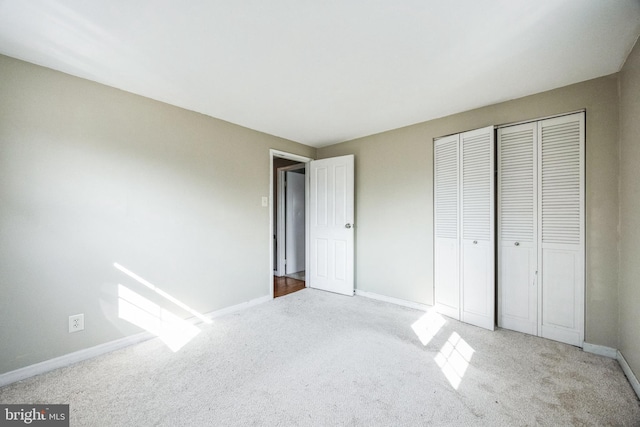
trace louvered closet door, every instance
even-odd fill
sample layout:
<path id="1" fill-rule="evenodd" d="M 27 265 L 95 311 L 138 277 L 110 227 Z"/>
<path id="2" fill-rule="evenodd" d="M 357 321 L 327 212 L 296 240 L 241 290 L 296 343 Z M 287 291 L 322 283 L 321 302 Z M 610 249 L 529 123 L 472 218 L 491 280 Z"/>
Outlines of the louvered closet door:
<path id="1" fill-rule="evenodd" d="M 498 129 L 498 322 L 500 327 L 530 334 L 537 335 L 538 289 L 536 277 L 537 269 L 537 122 Z"/>
<path id="2" fill-rule="evenodd" d="M 584 338 L 584 140 L 584 113 L 571 115 L 542 121 L 538 123 L 539 143 L 539 200 L 538 211 L 541 243 L 539 253 L 542 292 L 541 290 L 540 319 L 541 336 L 575 345 L 582 346 Z"/>
<path id="3" fill-rule="evenodd" d="M 461 267 L 461 321 L 492 330 L 495 325 L 495 285 L 494 262 L 494 127 L 489 127 L 460 134 L 461 158 Z"/>
<path id="4" fill-rule="evenodd" d="M 434 144 L 434 199 L 435 245 L 434 249 L 435 291 L 435 302 L 436 308 L 440 313 L 459 320 L 460 316 L 459 251 L 459 177 L 459 139 L 458 135 L 437 139 Z"/>

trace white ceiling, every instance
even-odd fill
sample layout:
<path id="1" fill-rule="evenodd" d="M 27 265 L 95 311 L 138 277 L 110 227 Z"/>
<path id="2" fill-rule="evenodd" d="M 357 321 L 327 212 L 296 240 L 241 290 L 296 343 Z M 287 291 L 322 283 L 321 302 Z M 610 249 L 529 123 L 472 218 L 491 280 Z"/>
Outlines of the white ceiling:
<path id="1" fill-rule="evenodd" d="M 640 0 L 213 0 L 104 0 L 100 1 L 0 0 L 0 53 L 48 67 L 205 114 L 274 135 L 319 147 L 618 72 L 640 32 Z"/>

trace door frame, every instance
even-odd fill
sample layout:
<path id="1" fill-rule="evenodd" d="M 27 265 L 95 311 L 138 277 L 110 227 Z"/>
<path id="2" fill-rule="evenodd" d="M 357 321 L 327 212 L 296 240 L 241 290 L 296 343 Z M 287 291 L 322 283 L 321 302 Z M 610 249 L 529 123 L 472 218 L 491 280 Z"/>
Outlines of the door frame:
<path id="1" fill-rule="evenodd" d="M 277 198 L 276 202 L 278 205 L 276 210 L 277 214 L 277 233 L 276 242 L 286 242 L 286 216 L 285 214 L 286 200 L 285 196 L 286 190 L 284 178 L 286 172 L 302 169 L 305 169 L 305 207 L 306 209 L 307 199 L 306 193 L 307 189 L 306 170 L 306 163 L 304 164 L 300 164 L 281 167 L 277 169 L 278 186 L 277 191 Z M 285 245 L 277 244 L 276 265 L 277 276 L 284 276 L 286 273 L 285 259 L 286 261 L 286 249 Z M 305 212 L 305 238 L 306 236 L 306 232 L 307 218 Z M 305 249 L 305 256 L 306 254 L 306 247 Z M 306 257 L 305 259 L 305 266 L 306 264 Z"/>
<path id="2" fill-rule="evenodd" d="M 309 223 L 308 219 L 309 205 L 309 172 L 308 174 L 309 162 L 315 159 L 308 157 L 270 148 L 269 153 L 269 219 L 269 270 L 269 295 L 272 300 L 274 297 L 274 267 L 273 263 L 274 257 L 274 246 L 273 242 L 274 234 L 274 225 L 275 221 L 273 209 L 275 201 L 273 200 L 274 188 L 274 175 L 273 164 L 274 158 L 282 158 L 297 161 L 301 163 L 305 163 L 305 238 L 305 269 L 308 270 L 309 236 Z M 304 285 L 307 286 L 306 280 Z"/>

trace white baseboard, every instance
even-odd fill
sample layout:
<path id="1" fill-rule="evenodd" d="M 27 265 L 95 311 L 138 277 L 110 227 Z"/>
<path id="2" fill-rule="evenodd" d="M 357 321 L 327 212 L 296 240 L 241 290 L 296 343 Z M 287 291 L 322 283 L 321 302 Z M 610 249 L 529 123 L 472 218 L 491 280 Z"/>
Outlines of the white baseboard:
<path id="1" fill-rule="evenodd" d="M 424 311 L 430 310 L 433 306 L 428 305 L 414 302 L 406 300 L 386 296 L 370 292 L 355 289 L 355 293 L 356 295 L 390 303 L 419 310 Z"/>
<path id="2" fill-rule="evenodd" d="M 156 337 L 148 332 L 142 332 L 137 334 L 125 337 L 119 339 L 64 355 L 2 374 L 0 374 L 0 387 L 60 368 L 64 367 L 124 348 Z M 272 300 L 271 296 L 269 295 L 218 310 L 205 314 L 204 317 L 212 319 L 244 309 Z M 195 316 L 186 320 L 194 324 L 202 323 L 202 321 Z"/>
<path id="3" fill-rule="evenodd" d="M 583 351 L 606 357 L 614 359 L 617 359 L 618 355 L 617 349 L 609 347 L 598 345 L 588 343 L 584 341 L 583 346 Z"/>
<path id="4" fill-rule="evenodd" d="M 112 341 L 64 355 L 9 372 L 0 375 L 0 387 L 60 368 L 64 367 L 86 360 L 154 338 L 155 336 L 148 332 L 143 332 L 137 334 L 125 337 Z"/>
<path id="5" fill-rule="evenodd" d="M 640 399 L 640 383 L 628 364 L 620 351 L 617 351 L 617 359 L 622 369 L 630 383 L 636 394 Z"/>
<path id="6" fill-rule="evenodd" d="M 212 319 L 228 314 L 251 307 L 264 303 L 273 299 L 270 295 L 267 295 L 262 297 L 254 299 L 232 306 L 221 309 L 205 314 L 205 317 Z"/>

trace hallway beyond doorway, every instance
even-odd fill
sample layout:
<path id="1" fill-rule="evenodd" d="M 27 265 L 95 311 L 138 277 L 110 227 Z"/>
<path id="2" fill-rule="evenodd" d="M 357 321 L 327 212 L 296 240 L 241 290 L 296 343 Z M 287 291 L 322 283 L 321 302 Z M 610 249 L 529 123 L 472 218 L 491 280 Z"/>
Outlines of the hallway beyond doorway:
<path id="1" fill-rule="evenodd" d="M 274 298 L 280 297 L 301 290 L 305 288 L 305 283 L 304 281 L 285 276 L 279 277 L 274 276 Z"/>

